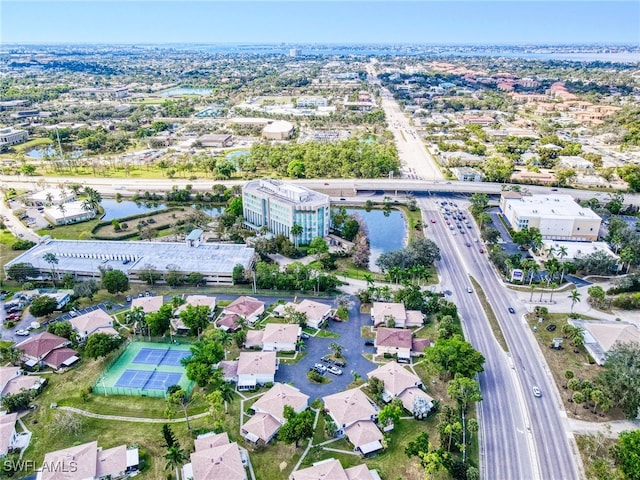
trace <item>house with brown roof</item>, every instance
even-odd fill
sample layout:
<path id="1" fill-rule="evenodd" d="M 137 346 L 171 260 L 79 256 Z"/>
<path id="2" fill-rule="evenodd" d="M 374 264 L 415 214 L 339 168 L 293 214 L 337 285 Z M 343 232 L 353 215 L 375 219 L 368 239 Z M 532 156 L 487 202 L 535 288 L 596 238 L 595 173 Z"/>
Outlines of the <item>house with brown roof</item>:
<path id="1" fill-rule="evenodd" d="M 9 450 L 15 448 L 18 437 L 15 427 L 17 420 L 17 413 L 4 413 L 0 415 L 0 459 L 9 453 Z"/>
<path id="2" fill-rule="evenodd" d="M 143 312 L 147 314 L 150 313 L 154 313 L 159 311 L 163 304 L 163 296 L 150 296 L 148 297 L 138 297 L 133 299 L 131 304 L 131 308 L 132 312 L 136 307 L 141 307 Z"/>
<path id="3" fill-rule="evenodd" d="M 336 425 L 338 435 L 344 434 L 354 446 L 354 450 L 364 455 L 374 452 L 383 448 L 382 441 L 383 435 L 374 423 L 377 418 L 378 409 L 360 389 L 351 389 L 346 391 L 323 397 L 325 408 Z"/>
<path id="4" fill-rule="evenodd" d="M 297 413 L 304 411 L 308 406 L 309 396 L 302 393 L 296 388 L 286 384 L 278 383 L 274 383 L 276 384 L 250 407 L 254 411 L 254 415 L 242 426 L 241 430 L 244 437 L 249 441 L 255 443 L 259 441 L 267 443 L 272 439 L 280 428 L 287 421 L 284 417 L 284 410 L 285 406 L 289 406 Z"/>
<path id="5" fill-rule="evenodd" d="M 97 333 L 103 333 L 114 336 L 119 334 L 113 327 L 113 318 L 103 310 L 98 308 L 97 309 L 71 319 L 69 321 L 73 329 L 77 334 L 79 341 L 84 341 L 91 335 Z"/>
<path id="6" fill-rule="evenodd" d="M 377 329 L 375 343 L 376 351 L 376 355 L 385 355 L 383 354 L 397 355 L 397 360 L 410 361 L 412 344 L 412 331 L 404 329 L 381 327 Z"/>
<path id="7" fill-rule="evenodd" d="M 423 384 L 420 378 L 406 368 L 395 362 L 390 362 L 366 374 L 370 378 L 376 377 L 384 383 L 384 389 L 382 397 L 385 402 L 389 402 L 396 398 L 400 398 L 403 404 L 404 408 L 410 412 L 414 411 L 414 403 L 420 396 L 425 402 L 430 410 L 433 406 L 433 399 L 422 390 Z"/>
<path id="8" fill-rule="evenodd" d="M 345 469 L 338 460 L 332 458 L 315 463 L 310 467 L 292 472 L 288 479 L 293 480 L 380 480 L 380 477 L 376 470 L 369 470 L 366 465 L 359 465 Z"/>
<path id="9" fill-rule="evenodd" d="M 191 329 L 185 325 L 181 317 L 181 313 L 185 311 L 188 306 L 197 307 L 205 307 L 209 308 L 209 319 L 211 319 L 215 313 L 216 299 L 217 298 L 205 295 L 188 295 L 185 299 L 185 303 L 179 306 L 174 312 L 170 322 L 174 332 L 179 335 L 188 335 Z"/>
<path id="10" fill-rule="evenodd" d="M 137 448 L 128 448 L 124 445 L 104 450 L 98 446 L 97 440 L 58 451 L 47 453 L 44 458 L 43 464 L 37 474 L 36 480 L 95 480 L 124 478 L 138 469 L 139 461 L 139 453 Z"/>
<path id="11" fill-rule="evenodd" d="M 216 322 L 216 326 L 226 331 L 236 331 L 240 326 L 240 320 L 243 319 L 248 326 L 253 326 L 255 323 L 264 312 L 265 308 L 265 303 L 255 298 L 247 296 L 241 296 L 225 307 Z"/>
<path id="12" fill-rule="evenodd" d="M 42 386 L 46 384 L 46 378 L 34 375 L 33 376 L 25 375 L 23 371 L 20 367 L 10 366 L 0 367 L 0 398 L 1 398 L 7 395 L 14 395 L 24 390 L 39 391 Z"/>
<path id="13" fill-rule="evenodd" d="M 239 356 L 237 372 L 238 376 L 237 382 L 238 390 L 248 390 L 253 389 L 259 384 L 263 385 L 269 383 L 273 383 L 276 370 L 278 369 L 278 361 L 276 357 L 276 352 L 241 352 Z"/>
<path id="14" fill-rule="evenodd" d="M 307 320 L 307 325 L 312 328 L 319 329 L 323 323 L 328 319 L 332 311 L 332 307 L 323 303 L 307 299 L 305 299 L 299 303 L 288 302 L 287 304 L 278 306 L 273 312 L 282 317 L 288 308 L 292 308 L 297 312 L 306 314 Z"/>
<path id="15" fill-rule="evenodd" d="M 182 467 L 182 478 L 196 480 L 248 480 L 245 466 L 248 462 L 248 455 L 246 450 L 240 448 L 236 442 L 230 442 L 227 433 L 225 432 L 220 434 L 209 433 L 198 436 L 194 443 L 195 450 L 190 457 L 191 462 Z"/>
<path id="16" fill-rule="evenodd" d="M 79 359 L 75 350 L 67 347 L 70 343 L 67 339 L 48 332 L 42 332 L 16 345 L 16 348 L 21 351 L 24 364 L 28 367 L 32 368 L 38 365 L 42 366 L 46 365 L 56 370 L 62 367 L 70 366 Z"/>

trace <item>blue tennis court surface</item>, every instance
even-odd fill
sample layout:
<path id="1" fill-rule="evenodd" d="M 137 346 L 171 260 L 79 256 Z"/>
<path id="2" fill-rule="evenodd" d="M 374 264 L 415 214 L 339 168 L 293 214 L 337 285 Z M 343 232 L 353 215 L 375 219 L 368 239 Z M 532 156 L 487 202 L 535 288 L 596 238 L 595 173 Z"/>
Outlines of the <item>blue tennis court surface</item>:
<path id="1" fill-rule="evenodd" d="M 170 386 L 179 384 L 182 374 L 178 373 L 151 371 L 129 370 L 125 370 L 116 383 L 114 387 L 133 388 L 151 390 L 165 390 Z"/>
<path id="2" fill-rule="evenodd" d="M 191 354 L 189 351 L 164 349 L 142 348 L 137 354 L 132 363 L 156 365 L 179 366 L 181 365 L 181 360 Z"/>

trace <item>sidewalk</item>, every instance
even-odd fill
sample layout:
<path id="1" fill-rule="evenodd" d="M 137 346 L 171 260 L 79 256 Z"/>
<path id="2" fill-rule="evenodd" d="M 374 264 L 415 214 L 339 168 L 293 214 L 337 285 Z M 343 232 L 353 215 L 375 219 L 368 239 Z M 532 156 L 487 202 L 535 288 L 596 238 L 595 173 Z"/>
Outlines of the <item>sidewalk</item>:
<path id="1" fill-rule="evenodd" d="M 567 419 L 571 432 L 578 434 L 594 434 L 601 432 L 608 438 L 617 438 L 621 432 L 626 431 L 636 430 L 640 429 L 640 421 L 623 420 L 600 423 L 594 422 L 589 422 L 570 418 Z"/>

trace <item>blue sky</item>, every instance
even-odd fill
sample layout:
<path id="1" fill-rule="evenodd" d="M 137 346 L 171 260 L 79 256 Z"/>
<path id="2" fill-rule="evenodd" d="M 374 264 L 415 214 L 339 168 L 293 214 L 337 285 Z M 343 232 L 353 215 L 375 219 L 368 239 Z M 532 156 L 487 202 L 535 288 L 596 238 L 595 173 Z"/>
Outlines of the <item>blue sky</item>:
<path id="1" fill-rule="evenodd" d="M 637 0 L 619 1 L 473 1 L 330 1 L 310 1 L 304 0 L 283 2 L 238 0 L 231 2 L 217 1 L 141 0 L 119 1 L 79 0 L 62 1 L 0 0 L 0 43 L 256 43 L 452 43 L 456 44 L 523 43 L 640 43 L 640 4 Z"/>

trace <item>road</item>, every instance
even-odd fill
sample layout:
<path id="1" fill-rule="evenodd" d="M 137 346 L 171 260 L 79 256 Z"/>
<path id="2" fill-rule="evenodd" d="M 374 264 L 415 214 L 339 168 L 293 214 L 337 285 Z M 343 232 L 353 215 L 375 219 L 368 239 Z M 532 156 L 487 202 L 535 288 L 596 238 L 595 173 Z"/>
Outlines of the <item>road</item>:
<path id="1" fill-rule="evenodd" d="M 485 372 L 478 376 L 484 399 L 479 406 L 481 421 L 481 451 L 485 453 L 481 458 L 482 478 L 519 479 L 577 479 L 576 456 L 577 448 L 568 429 L 565 413 L 557 390 L 536 341 L 521 317 L 527 310 L 517 300 L 517 294 L 506 289 L 495 274 L 484 252 L 480 254 L 481 243 L 474 242 L 472 238 L 481 239 L 475 226 L 462 235 L 455 228 L 456 236 L 449 231 L 437 206 L 437 199 L 423 198 L 419 200 L 428 234 L 440 246 L 442 258 L 437 268 L 442 277 L 443 290 L 452 292 L 452 299 L 457 305 L 462 318 L 466 337 L 486 357 Z M 505 353 L 496 342 L 487 319 L 475 294 L 466 292 L 470 286 L 469 273 L 480 283 L 500 323 L 511 354 Z M 532 391 L 534 384 L 542 390 L 542 398 L 534 397 Z M 508 313 L 508 307 L 514 307 L 516 314 Z M 431 217 L 437 220 L 435 225 L 430 223 Z M 461 208 L 464 201 L 456 201 Z"/>
<path id="2" fill-rule="evenodd" d="M 389 131 L 393 133 L 401 164 L 406 175 L 410 174 L 410 178 L 415 178 L 427 180 L 441 180 L 445 178 L 441 172 L 435 160 L 427 150 L 422 139 L 418 133 L 411 125 L 409 120 L 402 111 L 399 105 L 387 88 L 382 88 L 381 95 L 381 106 L 385 113 Z M 375 59 L 367 66 L 370 82 L 378 84 L 375 71 Z"/>

